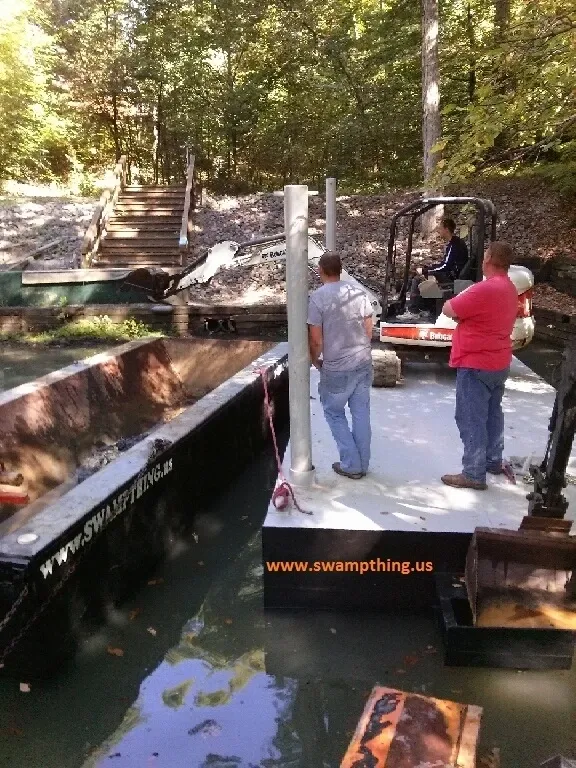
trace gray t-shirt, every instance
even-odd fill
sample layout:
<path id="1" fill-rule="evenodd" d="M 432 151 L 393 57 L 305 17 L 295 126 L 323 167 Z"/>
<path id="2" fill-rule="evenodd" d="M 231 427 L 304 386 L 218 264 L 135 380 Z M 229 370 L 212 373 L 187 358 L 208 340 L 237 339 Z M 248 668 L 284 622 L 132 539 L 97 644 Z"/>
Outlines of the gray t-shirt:
<path id="1" fill-rule="evenodd" d="M 371 342 L 366 333 L 364 325 L 365 318 L 372 316 L 373 310 L 367 294 L 358 286 L 342 281 L 325 284 L 311 294 L 309 301 L 308 324 L 322 327 L 323 335 L 323 368 L 328 371 L 346 371 L 358 369 L 371 360 Z"/>

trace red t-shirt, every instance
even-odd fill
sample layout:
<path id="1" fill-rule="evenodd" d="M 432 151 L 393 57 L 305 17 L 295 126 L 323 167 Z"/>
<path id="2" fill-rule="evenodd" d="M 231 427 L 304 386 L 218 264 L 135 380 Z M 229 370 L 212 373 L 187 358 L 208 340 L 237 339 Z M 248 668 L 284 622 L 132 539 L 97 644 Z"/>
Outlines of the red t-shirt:
<path id="1" fill-rule="evenodd" d="M 511 364 L 512 356 L 511 334 L 517 314 L 518 296 L 516 288 L 507 275 L 496 275 L 470 287 L 449 301 L 456 315 L 458 323 L 453 335 L 450 362 L 451 367 L 464 367 L 485 370 L 503 370 Z"/>

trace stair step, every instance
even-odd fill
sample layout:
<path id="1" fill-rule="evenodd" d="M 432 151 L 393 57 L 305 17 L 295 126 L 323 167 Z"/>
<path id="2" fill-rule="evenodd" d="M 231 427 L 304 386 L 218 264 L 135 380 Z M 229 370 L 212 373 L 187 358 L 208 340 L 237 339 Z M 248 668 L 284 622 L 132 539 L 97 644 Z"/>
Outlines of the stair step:
<path id="1" fill-rule="evenodd" d="M 149 253 L 141 254 L 132 254 L 121 256 L 103 253 L 98 255 L 98 262 L 106 261 L 110 263 L 124 264 L 126 263 L 130 264 L 153 263 L 157 262 L 170 263 L 178 265 L 183 262 L 180 254 L 153 254 Z"/>
<path id="2" fill-rule="evenodd" d="M 105 242 L 112 240 L 132 240 L 136 239 L 146 241 L 146 240 L 171 242 L 179 237 L 179 228 L 173 228 L 169 230 L 140 230 L 136 228 L 131 229 L 126 227 L 119 229 L 107 230 L 106 237 L 102 240 Z"/>
<path id="3" fill-rule="evenodd" d="M 118 199 L 117 204 L 161 206 L 170 207 L 179 206 L 184 206 L 184 196 L 139 196 L 137 197 L 123 196 Z"/>
<path id="4" fill-rule="evenodd" d="M 128 195 L 124 194 L 120 195 L 118 199 L 120 202 L 125 201 L 138 203 L 144 201 L 173 203 L 178 202 L 184 204 L 184 196 L 179 193 L 173 194 L 162 193 L 154 194 L 146 194 L 139 192 L 138 194 Z"/>
<path id="5" fill-rule="evenodd" d="M 155 232 L 168 234 L 180 232 L 181 226 L 180 222 L 144 222 L 133 221 L 127 222 L 110 220 L 106 227 L 107 232 L 111 232 L 118 233 L 124 231 L 130 233 L 135 232 L 140 233 Z"/>
<path id="6" fill-rule="evenodd" d="M 129 192 L 145 192 L 149 191 L 154 192 L 163 192 L 167 191 L 184 193 L 186 188 L 185 184 L 181 186 L 177 185 L 152 185 L 136 186 L 132 185 L 130 186 L 126 186 L 122 191 L 122 193 Z"/>
<path id="7" fill-rule="evenodd" d="M 183 266 L 179 263 L 177 264 L 173 262 L 145 262 L 139 263 L 125 262 L 117 263 L 119 262 L 98 261 L 93 263 L 95 268 L 108 269 L 116 268 L 130 270 L 138 268 L 157 268 L 161 269 L 164 268 L 173 269 Z"/>
<path id="8" fill-rule="evenodd" d="M 141 224 L 146 224 L 150 227 L 179 227 L 182 223 L 182 216 L 145 216 L 141 214 L 131 214 L 133 215 L 113 216 L 108 220 L 108 224 L 113 224 L 126 227 L 137 226 Z"/>
<path id="9" fill-rule="evenodd" d="M 183 211 L 163 208 L 115 208 L 111 218 L 118 217 L 124 218 L 133 216 L 142 219 L 147 219 L 150 215 L 161 219 L 165 218 L 170 219 L 175 218 L 182 221 L 182 217 Z"/>
<path id="10" fill-rule="evenodd" d="M 134 249 L 119 251 L 104 249 L 100 252 L 101 257 L 109 258 L 113 260 L 136 260 L 160 258 L 161 259 L 178 259 L 181 255 L 178 249 Z"/>
<path id="11" fill-rule="evenodd" d="M 135 203 L 146 202 L 161 203 L 172 204 L 179 203 L 184 204 L 184 195 L 177 194 L 179 195 L 121 195 L 118 199 L 119 202 L 131 202 Z"/>
<path id="12" fill-rule="evenodd" d="M 184 212 L 184 207 L 182 210 L 171 208 L 155 208 L 127 206 L 121 206 L 113 210 L 112 218 L 117 216 L 125 218 L 148 219 L 151 215 L 158 219 L 178 219 L 182 222 L 182 215 Z"/>
<path id="13" fill-rule="evenodd" d="M 182 255 L 178 249 L 151 249 L 151 250 L 135 248 L 130 250 L 118 251 L 110 250 L 106 249 L 98 252 L 98 257 L 123 260 L 137 259 L 136 260 L 155 258 L 166 259 L 180 259 Z"/>
<path id="14" fill-rule="evenodd" d="M 182 215 L 184 209 L 184 202 L 175 203 L 171 205 L 168 203 L 142 202 L 138 203 L 119 200 L 114 207 L 114 211 L 141 211 L 145 212 L 150 211 L 161 211 L 167 215 L 179 213 Z"/>
<path id="15" fill-rule="evenodd" d="M 147 233 L 136 233 L 132 235 L 127 235 L 123 231 L 119 233 L 108 233 L 102 240 L 102 247 L 126 247 L 138 249 L 142 248 L 147 249 L 151 247 L 156 247 L 177 248 L 179 244 L 179 234 L 175 233 L 167 236 L 161 234 L 151 235 Z"/>
<path id="16" fill-rule="evenodd" d="M 152 263 L 159 262 L 179 265 L 182 261 L 182 257 L 179 253 L 171 254 L 134 253 L 123 255 L 111 254 L 103 253 L 99 253 L 97 260 L 99 264 L 105 261 L 114 264 L 131 264 Z"/>
<path id="17" fill-rule="evenodd" d="M 177 258 L 156 258 L 148 256 L 145 258 L 136 258 L 132 257 L 124 259 L 118 259 L 107 257 L 100 257 L 94 261 L 94 266 L 101 267 L 105 267 L 118 268 L 123 267 L 134 268 L 150 266 L 159 267 L 180 267 L 183 263 L 181 259 Z"/>

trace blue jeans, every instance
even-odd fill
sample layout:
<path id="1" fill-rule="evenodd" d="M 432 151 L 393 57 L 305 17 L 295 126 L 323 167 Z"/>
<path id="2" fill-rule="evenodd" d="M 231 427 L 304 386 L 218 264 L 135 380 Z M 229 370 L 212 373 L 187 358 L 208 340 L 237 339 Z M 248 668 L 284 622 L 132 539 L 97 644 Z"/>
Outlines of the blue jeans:
<path id="1" fill-rule="evenodd" d="M 485 483 L 487 470 L 499 469 L 502 463 L 504 444 L 504 418 L 501 404 L 509 368 L 498 371 L 490 371 L 468 368 L 458 368 L 456 384 L 456 421 L 464 447 L 463 463 L 463 473 L 468 479 Z"/>
<path id="2" fill-rule="evenodd" d="M 369 467 L 371 439 L 370 410 L 370 393 L 373 377 L 372 363 L 369 363 L 356 370 L 341 372 L 327 371 L 321 368 L 319 390 L 320 400 L 324 411 L 325 417 L 338 448 L 341 468 L 349 473 L 366 473 Z M 345 411 L 347 403 L 349 407 L 352 419 L 352 430 L 349 426 Z"/>

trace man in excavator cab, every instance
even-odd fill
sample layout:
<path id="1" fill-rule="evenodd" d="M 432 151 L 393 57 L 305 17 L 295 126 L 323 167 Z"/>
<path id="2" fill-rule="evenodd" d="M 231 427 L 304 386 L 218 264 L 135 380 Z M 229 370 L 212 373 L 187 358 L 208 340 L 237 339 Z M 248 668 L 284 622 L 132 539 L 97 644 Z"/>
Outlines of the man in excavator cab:
<path id="1" fill-rule="evenodd" d="M 455 234 L 456 226 L 455 221 L 451 218 L 442 218 L 438 228 L 438 234 L 446 243 L 444 257 L 441 263 L 418 268 L 417 273 L 412 279 L 410 289 L 410 297 L 406 316 L 412 317 L 422 311 L 426 311 L 428 301 L 421 292 L 424 283 L 432 278 L 439 284 L 451 283 L 458 278 L 461 271 L 468 262 L 468 249 L 465 241 Z"/>

